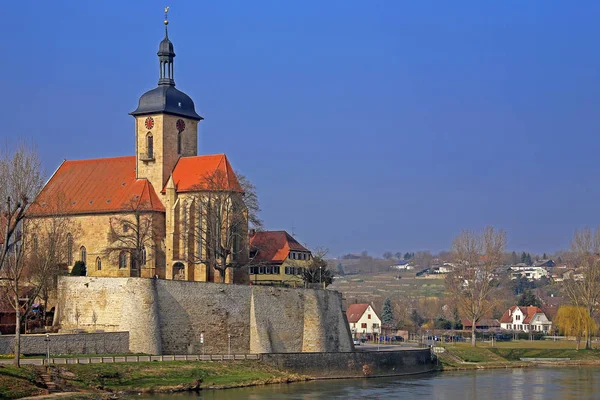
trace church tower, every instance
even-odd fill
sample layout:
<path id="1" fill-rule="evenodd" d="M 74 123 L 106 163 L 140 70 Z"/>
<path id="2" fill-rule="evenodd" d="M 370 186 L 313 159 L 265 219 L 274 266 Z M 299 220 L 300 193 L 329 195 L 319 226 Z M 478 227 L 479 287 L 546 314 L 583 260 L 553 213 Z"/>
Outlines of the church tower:
<path id="1" fill-rule="evenodd" d="M 159 74 L 158 87 L 145 93 L 140 97 L 138 108 L 129 114 L 135 117 L 136 123 L 136 163 L 137 179 L 147 178 L 158 193 L 162 190 L 180 157 L 197 156 L 197 132 L 198 122 L 204 118 L 196 113 L 194 103 L 189 96 L 175 88 L 174 73 L 174 60 L 175 54 L 173 45 L 168 36 L 168 6 L 165 10 L 165 38 L 160 42 L 158 51 L 159 65 Z"/>

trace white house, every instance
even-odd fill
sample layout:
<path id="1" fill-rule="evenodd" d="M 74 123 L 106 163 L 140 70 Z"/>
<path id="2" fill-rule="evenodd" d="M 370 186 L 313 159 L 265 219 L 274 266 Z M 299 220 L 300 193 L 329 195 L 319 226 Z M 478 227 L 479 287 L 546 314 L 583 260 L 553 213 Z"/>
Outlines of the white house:
<path id="1" fill-rule="evenodd" d="M 395 264 L 389 267 L 393 269 L 404 270 L 413 270 L 414 268 L 414 266 L 410 265 L 409 262 L 410 261 L 402 260 L 400 261 L 399 261 Z"/>
<path id="2" fill-rule="evenodd" d="M 355 338 L 369 337 L 378 336 L 381 332 L 381 321 L 380 319 L 370 304 L 352 304 L 346 309 L 346 314 L 352 335 Z"/>
<path id="3" fill-rule="evenodd" d="M 505 312 L 500 320 L 501 329 L 517 331 L 532 332 L 550 332 L 552 324 L 543 311 L 539 307 L 533 306 L 529 306 L 525 307 L 521 306 L 512 306 Z"/>
<path id="4" fill-rule="evenodd" d="M 548 277 L 549 275 L 548 271 L 543 267 L 526 267 L 514 266 L 509 268 L 513 271 L 511 274 L 511 279 L 516 279 L 519 277 L 525 278 L 531 280 L 538 280 L 544 277 Z"/>

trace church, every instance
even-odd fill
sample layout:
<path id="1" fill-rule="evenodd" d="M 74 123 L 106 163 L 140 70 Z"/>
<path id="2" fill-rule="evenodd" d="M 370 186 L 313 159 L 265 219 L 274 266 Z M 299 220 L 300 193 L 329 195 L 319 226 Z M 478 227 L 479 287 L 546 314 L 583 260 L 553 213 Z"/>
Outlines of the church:
<path id="1" fill-rule="evenodd" d="M 70 271 L 78 260 L 86 264 L 86 275 L 98 277 L 139 277 L 212 282 L 243 283 L 248 281 L 246 268 L 234 268 L 248 261 L 248 221 L 243 189 L 225 154 L 198 155 L 198 125 L 203 119 L 196 111 L 194 103 L 190 97 L 175 87 L 174 72 L 174 47 L 168 36 L 168 21 L 165 15 L 165 38 L 160 42 L 157 55 L 160 68 L 158 86 L 142 95 L 137 109 L 129 113 L 135 118 L 135 156 L 64 161 L 50 178 L 27 213 L 28 222 L 47 223 L 54 217 L 68 218 L 72 231 L 67 232 L 65 262 Z M 35 229 L 31 229 L 32 243 L 36 246 Z"/>

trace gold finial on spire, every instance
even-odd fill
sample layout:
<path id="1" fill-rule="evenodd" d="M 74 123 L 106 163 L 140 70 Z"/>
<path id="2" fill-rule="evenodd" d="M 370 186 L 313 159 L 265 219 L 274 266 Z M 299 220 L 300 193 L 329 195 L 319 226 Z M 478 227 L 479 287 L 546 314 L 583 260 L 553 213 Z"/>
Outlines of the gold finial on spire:
<path id="1" fill-rule="evenodd" d="M 170 7 L 168 6 L 167 5 L 164 9 L 165 14 L 165 18 L 164 23 L 166 25 L 168 25 L 168 12 Z"/>

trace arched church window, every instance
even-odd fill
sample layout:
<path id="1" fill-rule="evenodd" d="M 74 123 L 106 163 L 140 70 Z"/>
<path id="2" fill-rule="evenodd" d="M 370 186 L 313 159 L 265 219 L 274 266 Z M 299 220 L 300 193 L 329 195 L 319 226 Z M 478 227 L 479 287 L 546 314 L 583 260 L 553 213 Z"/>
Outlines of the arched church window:
<path id="1" fill-rule="evenodd" d="M 67 236 L 67 264 L 69 265 L 73 265 L 73 242 L 72 235 L 69 233 Z"/>
<path id="2" fill-rule="evenodd" d="M 86 248 L 83 246 L 81 246 L 80 251 L 80 261 L 84 263 L 84 264 L 88 264 L 86 263 L 87 253 Z"/>
<path id="3" fill-rule="evenodd" d="M 121 251 L 119 255 L 119 268 L 126 268 L 127 266 L 127 254 L 125 251 Z"/>
<path id="4" fill-rule="evenodd" d="M 102 268 L 102 262 L 100 257 L 97 257 L 96 262 L 97 269 L 99 272 Z"/>
<path id="5" fill-rule="evenodd" d="M 147 136 L 147 157 L 148 159 L 152 159 L 154 158 L 153 151 L 153 138 L 152 134 L 149 133 Z"/>
<path id="6" fill-rule="evenodd" d="M 177 137 L 177 152 L 180 156 L 182 152 L 182 136 L 181 132 L 178 132 Z"/>
<path id="7" fill-rule="evenodd" d="M 142 265 L 146 265 L 147 255 L 146 249 L 147 248 L 143 247 L 141 253 L 141 263 Z"/>

